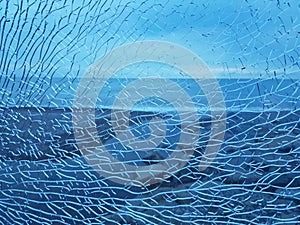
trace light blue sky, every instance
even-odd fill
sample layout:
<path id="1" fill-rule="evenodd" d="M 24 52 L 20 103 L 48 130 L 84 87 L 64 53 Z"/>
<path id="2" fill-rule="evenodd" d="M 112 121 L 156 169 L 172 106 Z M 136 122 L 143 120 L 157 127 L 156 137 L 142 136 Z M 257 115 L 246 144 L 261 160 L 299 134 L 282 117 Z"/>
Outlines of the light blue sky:
<path id="1" fill-rule="evenodd" d="M 9 2 L 7 18 L 13 19 L 16 14 L 15 21 L 21 17 L 20 27 L 14 26 L 7 39 L 7 44 L 12 39 L 10 47 L 6 45 L 9 55 L 13 56 L 17 47 L 19 52 L 30 51 L 31 57 L 17 59 L 12 56 L 9 68 L 21 76 L 24 65 L 31 69 L 28 73 L 36 74 L 36 70 L 45 72 L 39 64 L 49 65 L 57 70 L 52 74 L 57 77 L 82 75 L 87 67 L 106 52 L 115 47 L 125 43 L 150 39 L 174 42 L 191 50 L 200 56 L 218 77 L 254 78 L 259 76 L 272 77 L 274 73 L 281 74 L 285 71 L 286 77 L 299 78 L 299 69 L 300 40 L 299 3 L 295 0 L 279 4 L 275 1 L 222 1 L 171 1 L 151 1 L 108 1 L 101 3 L 97 1 L 68 1 L 64 6 L 62 1 L 56 1 L 50 11 L 50 4 L 46 5 L 36 2 L 29 6 L 24 1 L 22 13 L 16 13 L 16 7 L 13 0 Z M 21 40 L 25 43 L 20 47 L 12 31 L 17 31 L 17 35 L 22 30 Z M 40 61 L 42 54 L 50 55 L 49 60 Z M 2 0 L 0 12 L 4 13 L 5 4 Z M 35 33 L 33 38 L 25 38 L 29 30 L 30 36 Z M 39 30 L 35 30 L 41 21 L 42 24 Z M 6 27 L 4 33 L 8 32 L 10 27 Z M 27 23 L 21 27 L 26 18 Z M 41 29 L 47 24 L 43 33 Z M 32 42 L 37 42 L 34 46 Z M 45 47 L 49 47 L 48 52 Z"/>

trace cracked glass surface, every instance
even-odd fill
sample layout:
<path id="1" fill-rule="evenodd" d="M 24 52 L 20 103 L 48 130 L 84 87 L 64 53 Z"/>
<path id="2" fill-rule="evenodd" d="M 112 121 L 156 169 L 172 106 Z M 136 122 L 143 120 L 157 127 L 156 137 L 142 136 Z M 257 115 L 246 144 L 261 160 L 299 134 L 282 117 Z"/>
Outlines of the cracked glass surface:
<path id="1" fill-rule="evenodd" d="M 300 224 L 300 91 L 299 86 L 300 60 L 300 5 L 298 1 L 246 1 L 152 1 L 78 1 L 74 0 L 18 1 L 0 0 L 0 220 L 1 224 L 217 224 Z M 82 84 L 85 75 L 99 59 L 120 46 L 132 43 L 141 43 L 148 40 L 171 43 L 189 50 L 201 58 L 219 85 L 220 91 L 213 89 L 208 93 L 223 95 L 227 118 L 215 121 L 206 90 L 213 85 L 213 79 L 202 78 L 200 86 L 175 64 L 171 65 L 147 60 L 121 68 L 106 81 L 98 95 L 93 109 L 83 107 L 83 115 L 94 115 L 94 120 L 85 120 L 87 125 L 95 124 L 96 130 L 88 136 L 75 136 L 74 107 L 78 93 L 78 88 L 90 88 Z M 125 185 L 113 179 L 120 175 L 126 177 L 130 171 L 122 170 L 113 171 L 111 176 L 103 176 L 99 161 L 114 166 L 107 158 L 94 154 L 91 150 L 96 144 L 92 137 L 97 137 L 111 156 L 127 165 L 143 168 L 155 168 L 170 157 L 172 153 L 185 148 L 181 134 L 198 135 L 191 157 L 186 160 L 177 159 L 178 169 L 163 176 L 159 173 L 156 181 L 150 185 L 134 185 L 129 178 Z M 225 121 L 224 138 L 215 158 L 205 170 L 199 169 L 199 162 L 206 157 L 206 149 L 213 131 L 213 124 L 217 125 Z M 198 119 L 193 126 L 185 129 L 181 114 L 189 121 L 190 102 L 196 107 Z M 140 141 L 134 146 L 126 136 L 120 136 L 127 114 L 130 133 Z M 142 98 L 130 108 L 116 108 L 114 102 L 130 100 L 136 95 Z M 127 50 L 114 63 L 131 57 L 132 48 Z M 147 170 L 145 179 L 156 178 L 156 171 Z M 150 136 L 152 130 L 157 138 L 150 141 L 151 148 L 144 145 Z M 183 115 L 176 110 L 176 101 L 182 106 Z M 182 100 L 182 90 L 191 98 L 187 101 Z M 161 88 L 162 80 L 172 81 Z M 142 182 L 144 174 L 140 173 L 137 180 Z M 96 79 L 100 80 L 105 76 L 99 73 Z M 167 90 L 169 95 L 156 94 Z M 115 119 L 119 111 L 122 120 Z M 177 163 L 168 165 L 168 169 L 174 167 Z M 145 56 L 151 55 L 146 47 Z M 171 50 L 165 54 L 173 56 Z"/>

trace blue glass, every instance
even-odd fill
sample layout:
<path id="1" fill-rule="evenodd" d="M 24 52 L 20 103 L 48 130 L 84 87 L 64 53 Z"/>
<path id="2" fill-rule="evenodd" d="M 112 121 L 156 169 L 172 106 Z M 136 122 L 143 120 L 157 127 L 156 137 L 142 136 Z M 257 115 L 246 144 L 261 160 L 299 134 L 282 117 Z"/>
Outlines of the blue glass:
<path id="1" fill-rule="evenodd" d="M 298 224 L 300 219 L 300 62 L 299 25 L 300 5 L 297 0 L 285 1 L 220 1 L 184 0 L 165 1 L 59 0 L 31 1 L 0 0 L 0 192 L 0 224 L 223 224 Z"/>

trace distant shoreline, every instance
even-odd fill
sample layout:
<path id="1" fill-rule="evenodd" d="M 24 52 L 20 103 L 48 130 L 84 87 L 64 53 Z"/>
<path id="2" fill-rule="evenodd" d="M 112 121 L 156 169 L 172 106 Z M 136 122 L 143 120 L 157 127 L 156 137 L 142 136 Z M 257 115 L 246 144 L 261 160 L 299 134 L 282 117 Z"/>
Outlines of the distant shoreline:
<path id="1" fill-rule="evenodd" d="M 286 79 L 277 79 L 273 77 L 269 79 L 218 79 L 225 102 L 227 112 L 247 111 L 254 112 L 273 111 L 285 111 L 300 109 L 300 103 L 299 99 L 300 93 L 300 80 Z M 37 91 L 33 88 L 15 90 L 10 87 L 5 88 L 0 94 L 1 101 L 0 104 L 0 109 L 6 108 L 17 109 L 23 108 L 24 109 L 36 107 L 38 108 L 61 109 L 65 109 L 72 108 L 76 92 L 79 79 L 71 81 L 66 85 L 66 81 L 62 81 L 61 78 L 53 78 L 52 83 L 47 84 L 37 83 L 36 86 L 43 85 L 43 90 Z M 96 108 L 111 109 L 115 99 L 120 91 L 134 79 L 119 78 L 121 79 L 110 79 L 107 87 L 99 93 L 101 102 L 97 102 Z M 208 103 L 206 97 L 202 91 L 192 79 L 173 79 L 187 94 L 193 98 L 193 102 L 197 104 L 196 107 L 200 110 L 207 110 Z M 14 87 L 18 87 L 18 82 L 22 82 L 18 80 L 14 82 Z M 174 95 L 174 100 L 176 100 L 176 94 L 170 93 Z M 152 84 L 155 85 L 155 79 Z M 210 82 L 208 80 L 204 82 Z"/>

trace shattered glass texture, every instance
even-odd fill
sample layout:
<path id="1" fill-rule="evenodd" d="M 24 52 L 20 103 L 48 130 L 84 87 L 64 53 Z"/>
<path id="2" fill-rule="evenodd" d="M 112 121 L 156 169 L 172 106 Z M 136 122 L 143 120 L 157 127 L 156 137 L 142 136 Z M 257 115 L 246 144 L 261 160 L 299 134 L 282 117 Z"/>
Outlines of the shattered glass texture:
<path id="1" fill-rule="evenodd" d="M 296 0 L 232 1 L 180 1 L 134 1 L 62 0 L 18 1 L 0 0 L 0 167 L 0 224 L 223 224 L 300 224 L 300 63 L 300 3 Z M 177 113 L 170 115 L 162 108 L 173 106 L 161 99 L 149 99 L 138 103 L 132 111 L 130 124 L 136 135 L 145 136 L 149 133 L 148 121 L 155 116 L 166 120 L 168 129 L 164 142 L 151 151 L 139 153 L 130 150 L 117 141 L 111 128 L 111 105 L 116 94 L 140 73 L 151 74 L 165 73 L 182 86 L 198 103 L 201 134 L 194 155 L 181 170 L 162 182 L 145 187 L 123 186 L 103 177 L 88 164 L 77 146 L 72 127 L 72 106 L 77 86 L 88 66 L 104 54 L 121 45 L 144 40 L 156 40 L 172 42 L 189 49 L 201 57 L 217 78 L 225 100 L 227 116 L 225 138 L 216 158 L 206 170 L 200 171 L 198 167 L 210 134 L 210 110 L 205 108 L 207 103 L 203 94 L 195 84 L 187 79 L 179 79 L 180 71 L 153 63 L 125 68 L 117 74 L 99 95 L 100 102 L 95 111 L 98 134 L 113 156 L 128 163 L 153 164 L 165 159 L 175 146 L 181 131 Z M 175 91 L 169 95 L 177 96 Z"/>

